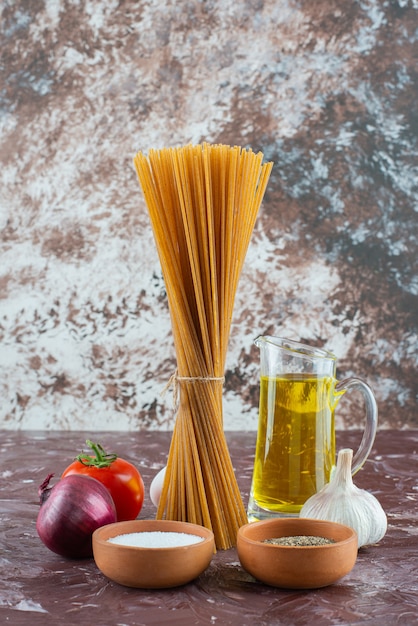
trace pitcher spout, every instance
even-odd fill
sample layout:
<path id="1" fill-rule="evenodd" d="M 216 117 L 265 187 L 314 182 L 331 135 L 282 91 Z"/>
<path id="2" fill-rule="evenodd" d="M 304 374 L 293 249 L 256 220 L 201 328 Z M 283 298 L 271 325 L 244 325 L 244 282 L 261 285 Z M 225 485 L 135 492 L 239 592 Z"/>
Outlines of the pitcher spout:
<path id="1" fill-rule="evenodd" d="M 254 339 L 254 344 L 258 347 L 260 348 L 266 341 L 266 337 L 262 335 L 260 335 Z"/>

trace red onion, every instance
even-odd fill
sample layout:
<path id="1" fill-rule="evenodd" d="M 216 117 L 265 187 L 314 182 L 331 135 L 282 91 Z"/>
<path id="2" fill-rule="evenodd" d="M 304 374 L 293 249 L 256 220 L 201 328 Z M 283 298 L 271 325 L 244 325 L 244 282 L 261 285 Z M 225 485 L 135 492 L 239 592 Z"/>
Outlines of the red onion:
<path id="1" fill-rule="evenodd" d="M 63 478 L 51 488 L 48 486 L 53 474 L 49 474 L 40 486 L 38 491 L 41 505 L 38 516 L 36 526 L 38 534 L 44 544 L 52 551 L 62 556 L 72 558 L 83 558 L 92 556 L 92 533 L 98 528 L 109 523 L 115 522 L 117 518 L 115 506 L 112 498 L 106 487 L 96 479 L 81 475 L 71 475 Z"/>

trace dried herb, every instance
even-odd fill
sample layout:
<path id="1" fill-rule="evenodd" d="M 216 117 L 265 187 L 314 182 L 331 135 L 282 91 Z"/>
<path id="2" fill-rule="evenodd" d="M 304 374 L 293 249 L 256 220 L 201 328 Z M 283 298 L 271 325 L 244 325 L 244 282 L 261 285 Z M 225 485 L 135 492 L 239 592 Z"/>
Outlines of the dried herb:
<path id="1" fill-rule="evenodd" d="M 318 546 L 330 544 L 335 543 L 333 539 L 317 536 L 300 535 L 298 536 L 289 536 L 273 538 L 270 538 L 263 540 L 263 543 L 286 546 Z"/>

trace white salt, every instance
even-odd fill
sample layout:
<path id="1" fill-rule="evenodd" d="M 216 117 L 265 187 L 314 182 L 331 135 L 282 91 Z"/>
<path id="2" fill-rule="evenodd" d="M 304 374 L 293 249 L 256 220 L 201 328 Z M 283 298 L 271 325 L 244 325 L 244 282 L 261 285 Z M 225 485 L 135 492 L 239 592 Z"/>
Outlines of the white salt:
<path id="1" fill-rule="evenodd" d="M 203 537 L 187 533 L 160 531 L 144 531 L 140 532 L 128 533 L 113 537 L 108 539 L 109 542 L 121 545 L 136 547 L 159 548 L 174 547 L 190 545 L 203 541 Z"/>

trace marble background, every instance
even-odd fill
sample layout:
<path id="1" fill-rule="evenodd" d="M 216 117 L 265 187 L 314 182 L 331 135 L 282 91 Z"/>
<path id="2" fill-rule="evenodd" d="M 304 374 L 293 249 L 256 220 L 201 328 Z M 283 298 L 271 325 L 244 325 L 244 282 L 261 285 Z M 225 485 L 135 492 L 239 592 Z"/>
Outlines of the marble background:
<path id="1" fill-rule="evenodd" d="M 417 428 L 418 281 L 417 277 L 418 139 L 417 78 L 418 0 L 22 0 L 4 0 L 1 5 L 0 124 L 0 427 L 8 429 L 170 429 L 174 421 L 170 398 L 160 393 L 176 365 L 166 295 L 148 217 L 132 163 L 136 151 L 206 141 L 253 147 L 275 163 L 267 193 L 256 225 L 238 291 L 230 343 L 224 395 L 225 429 L 256 429 L 258 394 L 258 351 L 252 340 L 261 333 L 284 335 L 334 350 L 339 359 L 338 376 L 362 375 L 374 389 L 380 410 L 380 427 Z M 344 429 L 362 425 L 362 402 L 354 396 L 339 406 L 337 425 Z"/>

